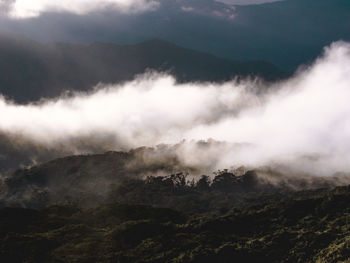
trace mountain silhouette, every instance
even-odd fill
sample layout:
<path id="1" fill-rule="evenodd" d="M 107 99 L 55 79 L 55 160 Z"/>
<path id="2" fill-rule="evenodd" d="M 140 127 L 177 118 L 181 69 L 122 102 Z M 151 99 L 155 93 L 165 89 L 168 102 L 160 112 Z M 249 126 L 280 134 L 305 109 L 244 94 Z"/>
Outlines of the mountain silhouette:
<path id="1" fill-rule="evenodd" d="M 179 82 L 198 81 L 226 81 L 236 77 L 258 76 L 266 80 L 274 80 L 285 77 L 286 74 L 270 63 L 259 61 L 241 62 L 224 59 L 178 46 L 162 40 L 156 39 L 133 45 L 119 45 L 103 43 L 96 43 L 89 45 L 83 45 L 60 43 L 40 44 L 25 37 L 4 35 L 0 39 L 0 93 L 17 102 L 22 103 L 39 100 L 44 97 L 56 97 L 67 91 L 85 91 L 90 90 L 99 83 L 119 83 L 133 79 L 136 75 L 144 73 L 150 70 L 170 73 L 176 77 Z"/>

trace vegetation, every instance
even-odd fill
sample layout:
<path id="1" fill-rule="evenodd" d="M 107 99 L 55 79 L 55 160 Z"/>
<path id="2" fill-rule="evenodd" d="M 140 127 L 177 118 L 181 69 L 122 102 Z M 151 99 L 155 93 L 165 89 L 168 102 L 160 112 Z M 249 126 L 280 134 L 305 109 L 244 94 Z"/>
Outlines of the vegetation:
<path id="1" fill-rule="evenodd" d="M 0 207 L 16 207 L 41 208 L 53 204 L 73 202 L 84 208 L 112 202 L 120 202 L 128 204 L 138 204 L 169 208 L 192 213 L 208 213 L 220 211 L 226 211 L 234 207 L 242 207 L 281 199 L 292 196 L 296 190 L 327 189 L 340 185 L 350 184 L 349 177 L 334 176 L 322 177 L 284 174 L 272 169 L 263 171 L 259 170 L 246 172 L 242 170 L 233 173 L 227 170 L 220 171 L 212 176 L 193 176 L 202 172 L 195 167 L 185 167 L 178 159 L 176 155 L 163 154 L 161 158 L 150 158 L 149 156 L 159 156 L 157 150 L 152 148 L 140 148 L 129 152 L 111 152 L 95 155 L 69 156 L 27 169 L 21 169 L 6 177 L 0 183 Z"/>
<path id="2" fill-rule="evenodd" d="M 6 262 L 93 263 L 124 262 L 201 262 L 347 262 L 350 257 L 350 208 L 350 186 L 332 187 L 327 180 L 314 181 L 315 190 L 310 187 L 298 192 L 286 184 L 275 185 L 261 179 L 255 171 L 249 171 L 236 175 L 228 170 L 220 171 L 212 178 L 204 176 L 196 180 L 184 173 L 177 173 L 166 176 L 150 176 L 143 178 L 139 176 L 139 170 L 150 171 L 169 170 L 163 165 L 154 163 L 150 166 L 139 165 L 126 169 L 135 156 L 125 153 L 108 153 L 104 155 L 66 157 L 35 167 L 18 171 L 2 183 L 2 207 L 0 211 L 0 262 Z M 305 185 L 305 181 L 294 178 L 296 184 Z M 105 192 L 99 192 L 105 187 Z M 91 185 L 96 187 L 94 192 Z"/>
<path id="3" fill-rule="evenodd" d="M 233 209 L 223 214 L 198 214 L 178 212 L 172 209 L 114 203 L 99 206 L 91 209 L 83 210 L 73 204 L 54 205 L 38 210 L 19 208 L 5 208 L 0 211 L 0 258 L 2 262 L 207 262 L 345 262 L 350 256 L 349 244 L 350 240 L 349 216 L 350 187 L 339 187 L 331 191 L 315 191 L 302 198 L 289 198 L 281 202 L 272 202 L 241 209 Z"/>

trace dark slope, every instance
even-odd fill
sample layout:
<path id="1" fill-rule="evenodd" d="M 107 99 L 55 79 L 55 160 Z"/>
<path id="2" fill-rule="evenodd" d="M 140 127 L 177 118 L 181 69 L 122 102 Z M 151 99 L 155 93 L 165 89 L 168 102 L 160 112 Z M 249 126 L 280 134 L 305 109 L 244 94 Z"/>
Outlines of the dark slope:
<path id="1" fill-rule="evenodd" d="M 64 202 L 74 202 L 86 207 L 90 207 L 102 203 L 115 201 L 134 204 L 152 205 L 166 207 L 188 212 L 212 212 L 264 202 L 268 200 L 277 200 L 284 196 L 288 196 L 297 190 L 307 190 L 321 188 L 330 189 L 339 185 L 345 185 L 350 182 L 350 178 L 342 175 L 323 177 L 300 175 L 287 175 L 275 170 L 238 171 L 233 173 L 226 171 L 222 171 L 210 178 L 206 176 L 201 177 L 202 173 L 201 168 L 184 166 L 175 154 L 167 154 L 152 148 L 140 148 L 127 152 L 109 152 L 105 154 L 66 157 L 27 169 L 21 169 L 3 179 L 0 183 L 0 207 L 9 206 L 19 206 L 37 208 L 52 204 Z"/>
<path id="2" fill-rule="evenodd" d="M 156 174 L 162 172 L 169 175 L 179 162 L 175 159 L 177 158 L 151 162 L 142 160 L 143 149 L 127 152 L 111 152 L 104 154 L 80 156 L 72 156 L 54 160 L 44 164 L 27 169 L 21 169 L 12 174 L 4 180 L 0 188 L 0 204 L 20 206 L 27 206 L 34 207 L 46 205 L 52 203 L 66 201 L 76 201 L 87 205 L 94 204 L 104 201 L 111 188 L 119 185 L 121 181 L 136 178 L 140 179 L 142 174 L 152 173 Z M 172 165 L 166 166 L 164 161 L 167 161 Z"/>
<path id="3" fill-rule="evenodd" d="M 89 90 L 99 83 L 118 83 L 133 79 L 137 74 L 141 74 L 148 70 L 164 71 L 172 73 L 180 81 L 222 81 L 241 76 L 259 76 L 269 80 L 273 80 L 287 76 L 273 65 L 262 61 L 238 62 L 218 58 L 214 56 L 183 48 L 161 40 L 153 40 L 134 45 L 124 46 L 100 43 L 96 43 L 89 46 L 59 43 L 46 45 L 37 43 L 23 37 L 3 36 L 0 39 L 0 93 L 18 102 L 25 102 L 38 100 L 42 97 L 55 97 L 67 90 L 74 91 Z"/>
<path id="4" fill-rule="evenodd" d="M 337 177 L 320 178 L 313 177 L 288 179 L 304 191 L 295 191 L 283 183 L 283 178 L 279 183 L 269 184 L 266 177 L 262 181 L 257 172 L 251 171 L 238 175 L 225 171 L 218 172 L 213 180 L 204 176 L 197 182 L 192 181 L 182 173 L 155 177 L 149 176 L 181 169 L 176 158 L 151 162 L 142 158 L 142 153 L 148 149 L 140 149 L 129 153 L 115 152 L 97 155 L 65 157 L 30 169 L 19 170 L 1 183 L 0 234 L 0 261 L 15 263 L 29 262 L 78 263 L 98 262 L 105 263 L 113 262 L 128 263 L 179 262 L 183 263 L 242 262 L 256 263 L 273 262 L 346 262 L 349 257 L 350 187 L 334 187 Z"/>
<path id="5" fill-rule="evenodd" d="M 281 202 L 273 202 L 240 210 L 234 210 L 222 215 L 194 215 L 186 214 L 169 209 L 135 205 L 124 205 L 116 203 L 101 206 L 84 211 L 72 204 L 51 206 L 40 210 L 17 208 L 0 209 L 0 261 L 13 263 L 22 262 L 75 262 L 79 263 L 96 262 L 106 263 L 113 262 L 127 263 L 176 262 L 187 263 L 238 262 L 261 263 L 302 262 L 306 263 L 317 262 L 347 262 L 350 256 L 349 243 L 349 215 L 350 187 L 342 187 L 334 190 L 299 198 L 297 196 Z"/>

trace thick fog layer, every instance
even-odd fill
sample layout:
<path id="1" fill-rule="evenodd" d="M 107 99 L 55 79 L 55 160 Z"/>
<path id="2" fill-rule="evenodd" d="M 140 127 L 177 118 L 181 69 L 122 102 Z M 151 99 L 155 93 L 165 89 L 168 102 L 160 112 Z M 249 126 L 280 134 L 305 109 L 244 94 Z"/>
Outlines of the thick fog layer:
<path id="1" fill-rule="evenodd" d="M 198 83 L 178 84 L 171 76 L 154 73 L 141 76 L 133 81 L 120 85 L 100 85 L 95 92 L 88 94 L 76 94 L 72 97 L 42 102 L 29 105 L 15 105 L 3 97 L 0 101 L 0 133 L 14 140 L 21 140 L 50 149 L 58 148 L 73 153 L 79 153 L 79 146 L 85 143 L 97 149 L 116 150 L 163 144 L 180 144 L 173 148 L 177 156 L 184 164 L 209 167 L 213 170 L 244 165 L 249 167 L 274 166 L 283 167 L 299 172 L 328 175 L 338 172 L 350 172 L 350 44 L 339 42 L 325 49 L 324 55 L 308 68 L 303 68 L 290 80 L 269 85 L 263 85 L 257 81 L 231 82 L 219 84 L 211 83 Z"/>

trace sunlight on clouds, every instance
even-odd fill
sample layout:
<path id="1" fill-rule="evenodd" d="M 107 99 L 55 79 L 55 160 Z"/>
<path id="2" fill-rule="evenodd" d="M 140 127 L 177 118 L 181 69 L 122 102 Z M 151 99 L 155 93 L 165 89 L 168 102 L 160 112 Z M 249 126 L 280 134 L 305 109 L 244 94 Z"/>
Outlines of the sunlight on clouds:
<path id="1" fill-rule="evenodd" d="M 9 1 L 3 1 L 1 5 L 11 6 L 8 12 L 8 15 L 13 18 L 26 18 L 35 17 L 45 12 L 68 12 L 80 15 L 88 14 L 89 13 L 106 9 L 114 9 L 124 13 L 136 13 L 154 10 L 159 6 L 159 2 L 152 0 L 104 0 L 100 1 L 92 0 L 63 0 L 59 1 L 43 0 L 18 0 L 12 3 Z"/>
<path id="2" fill-rule="evenodd" d="M 158 74 L 142 76 L 135 80 L 121 85 L 99 86 L 98 90 L 89 94 L 77 94 L 73 97 L 47 101 L 40 104 L 17 105 L 0 98 L 0 133 L 19 136 L 37 143 L 52 145 L 72 139 L 92 135 L 99 136 L 103 135 L 114 136 L 116 144 L 111 146 L 117 149 L 120 142 L 128 149 L 143 146 L 153 146 L 164 143 L 173 145 L 184 139 L 189 142 L 212 139 L 223 142 L 218 151 L 216 143 L 204 150 L 198 148 L 197 144 L 183 144 L 182 151 L 179 155 L 186 162 L 201 162 L 205 160 L 217 164 L 214 168 L 223 168 L 232 165 L 260 166 L 268 165 L 272 162 L 297 168 L 303 171 L 327 174 L 338 171 L 350 172 L 350 73 L 350 44 L 339 42 L 327 48 L 323 57 L 317 60 L 313 66 L 282 83 L 277 83 L 263 95 L 254 93 L 256 83 L 248 81 L 240 83 L 235 82 L 219 83 L 193 83 L 179 84 L 170 76 Z"/>

